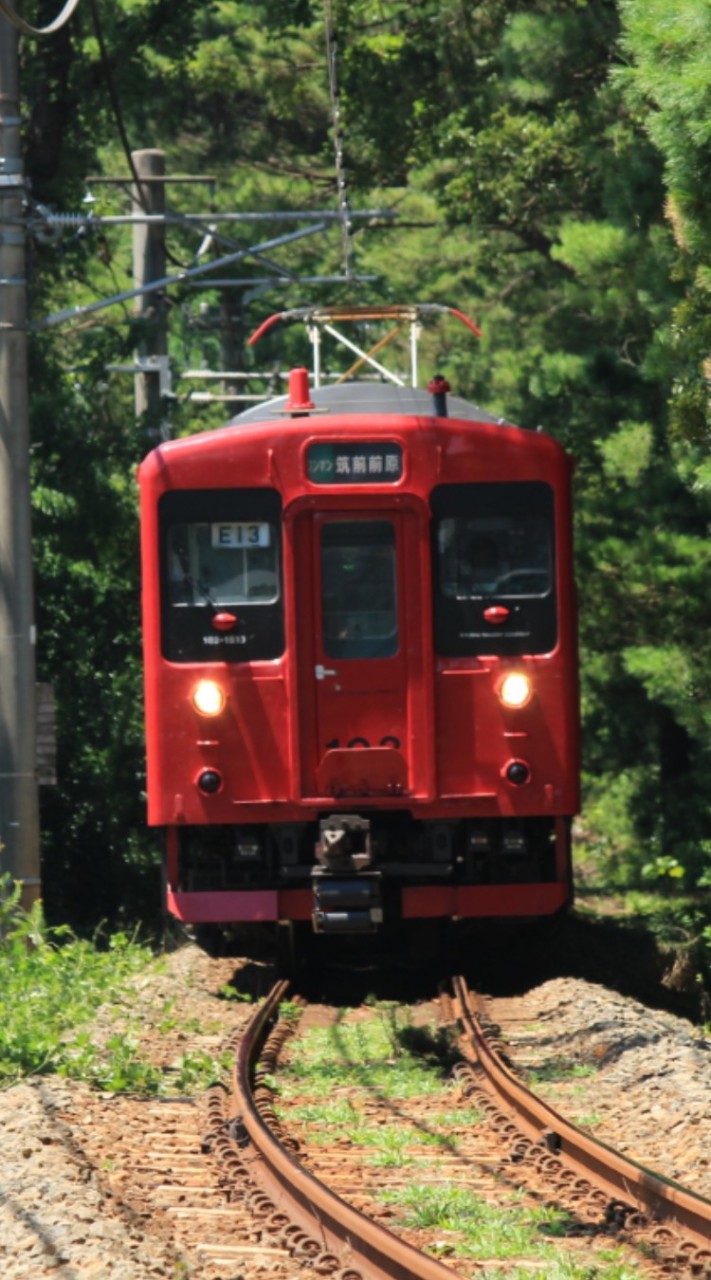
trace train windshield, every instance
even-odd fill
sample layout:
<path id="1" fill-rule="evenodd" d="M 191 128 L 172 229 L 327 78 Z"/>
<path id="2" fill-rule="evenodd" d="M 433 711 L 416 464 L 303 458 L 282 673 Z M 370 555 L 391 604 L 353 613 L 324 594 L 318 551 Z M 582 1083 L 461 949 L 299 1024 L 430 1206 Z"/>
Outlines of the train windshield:
<path id="1" fill-rule="evenodd" d="M 281 500 L 277 492 L 268 489 L 172 490 L 161 497 L 159 504 L 159 544 L 161 587 L 161 629 L 163 657 L 176 662 L 247 662 L 273 659 L 283 654 L 285 644 L 281 558 Z M 223 626 L 217 620 L 220 613 L 228 615 Z"/>
<path id="2" fill-rule="evenodd" d="M 395 529 L 392 522 L 385 520 L 334 521 L 323 524 L 321 536 L 321 574 L 324 653 L 329 657 L 357 659 L 391 657 L 398 652 L 399 642 Z"/>
<path id="3" fill-rule="evenodd" d="M 466 516 L 445 518 L 440 523 L 438 533 L 441 590 L 445 596 L 457 599 L 475 599 L 490 595 L 510 597 L 547 595 L 552 589 L 552 545 L 550 522 L 542 515 L 530 512 L 510 514 Z"/>
<path id="4" fill-rule="evenodd" d="M 435 644 L 438 654 L 455 657 L 483 654 L 509 655 L 550 652 L 556 645 L 558 626 L 556 592 L 555 507 L 552 487 L 541 481 L 522 481 L 439 485 L 432 492 L 433 573 L 436 587 L 434 601 Z"/>
<path id="5" fill-rule="evenodd" d="M 278 599 L 279 589 L 277 530 L 269 522 L 216 521 L 208 523 L 177 523 L 169 526 L 167 535 L 169 600 L 172 605 L 185 607 L 201 605 L 225 606 L 252 603 L 273 603 Z"/>

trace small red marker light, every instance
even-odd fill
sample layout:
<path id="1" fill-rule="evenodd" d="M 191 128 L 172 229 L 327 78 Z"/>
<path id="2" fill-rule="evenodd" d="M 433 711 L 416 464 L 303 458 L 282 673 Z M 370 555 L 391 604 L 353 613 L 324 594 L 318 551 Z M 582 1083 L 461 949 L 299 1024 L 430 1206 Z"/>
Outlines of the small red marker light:
<path id="1" fill-rule="evenodd" d="M 510 611 L 507 607 L 499 605 L 494 605 L 485 609 L 483 615 L 486 621 L 496 625 L 504 622 L 510 617 Z"/>
<path id="2" fill-rule="evenodd" d="M 214 615 L 211 620 L 213 629 L 222 632 L 226 632 L 232 630 L 237 624 L 238 620 L 236 616 L 227 612 L 221 612 Z"/>
<path id="3" fill-rule="evenodd" d="M 286 409 L 288 413 L 305 413 L 313 410 L 315 406 L 310 397 L 309 378 L 308 370 L 302 366 L 291 370 L 289 374 L 289 388 Z"/>

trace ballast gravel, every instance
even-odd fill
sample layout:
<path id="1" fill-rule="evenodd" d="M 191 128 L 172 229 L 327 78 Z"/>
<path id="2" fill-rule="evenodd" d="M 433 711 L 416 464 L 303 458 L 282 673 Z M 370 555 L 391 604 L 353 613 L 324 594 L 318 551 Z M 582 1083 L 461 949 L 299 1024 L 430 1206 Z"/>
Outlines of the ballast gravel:
<path id="1" fill-rule="evenodd" d="M 0 1275 L 6 1280 L 276 1280 L 305 1275 L 295 1262 L 252 1243 L 247 1229 L 223 1264 L 185 1248 L 174 1228 L 180 1214 L 164 1212 L 166 1175 L 145 1120 L 147 1101 L 97 1093 L 81 1083 L 45 1077 L 27 1080 L 0 1093 Z M 536 1088 L 569 1116 L 635 1158 L 711 1198 L 711 1044 L 686 1020 L 650 1009 L 601 987 L 576 979 L 552 979 L 521 997 L 488 1001 L 489 1016 L 500 1025 L 515 1069 L 533 1078 Z M 133 1016 L 142 1019 L 142 1050 L 158 1063 L 170 1064 L 186 1046 L 182 1030 L 166 1028 L 166 1009 L 172 1000 L 181 1024 L 194 1027 L 188 1047 L 215 1048 L 217 1027 L 225 1037 L 245 1022 L 251 1006 L 219 998 L 221 990 L 235 972 L 234 960 L 212 960 L 190 945 L 169 956 L 163 970 L 145 974 L 132 994 Z M 186 1117 L 181 1138 L 192 1161 L 200 1161 L 198 1109 L 186 1097 L 178 1101 L 178 1121 Z M 272 975 L 267 965 L 254 987 L 254 965 L 247 966 L 255 995 L 268 989 Z M 111 1018 L 97 1020 L 96 1035 L 115 1033 Z M 131 1169 L 141 1166 L 134 1186 Z"/>
<path id="2" fill-rule="evenodd" d="M 517 999 L 488 1001 L 489 1015 L 501 1028 L 511 1062 L 531 1087 L 561 1112 L 622 1153 L 711 1199 L 711 1041 L 689 1022 L 670 1013 L 652 1010 L 611 990 L 579 979 L 553 979 Z"/>

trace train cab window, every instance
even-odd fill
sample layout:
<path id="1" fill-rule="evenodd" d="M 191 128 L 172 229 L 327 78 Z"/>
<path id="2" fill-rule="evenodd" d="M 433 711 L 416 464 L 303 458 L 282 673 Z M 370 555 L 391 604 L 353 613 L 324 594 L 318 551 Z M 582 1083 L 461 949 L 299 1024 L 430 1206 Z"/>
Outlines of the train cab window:
<path id="1" fill-rule="evenodd" d="M 334 521 L 323 524 L 321 532 L 322 639 L 324 654 L 329 657 L 362 659 L 390 657 L 397 653 L 399 645 L 395 529 L 392 522 L 384 520 Z"/>
<path id="2" fill-rule="evenodd" d="M 437 651 L 446 657 L 488 653 L 513 654 L 548 652 L 555 646 L 557 633 L 555 582 L 553 491 L 543 482 L 508 482 L 439 486 L 432 494 L 435 595 L 435 638 Z M 494 621 L 489 610 L 499 604 Z"/>
<path id="3" fill-rule="evenodd" d="M 513 514 L 445 518 L 440 522 L 438 536 L 442 592 L 446 596 L 460 600 L 477 599 L 490 595 L 524 596 L 549 594 L 552 586 L 552 550 L 548 523 L 543 517 L 528 513 Z"/>
<path id="4" fill-rule="evenodd" d="M 243 605 L 250 602 L 275 603 L 279 593 L 276 527 L 268 522 L 216 521 L 201 523 L 176 523 L 169 526 L 167 534 L 168 566 L 168 592 L 170 603 L 176 607 L 191 607 L 207 603 L 213 606 Z"/>
<path id="5" fill-rule="evenodd" d="M 280 496 L 270 490 L 200 490 L 165 494 L 160 505 L 163 656 L 175 661 L 242 661 L 273 658 L 283 653 L 284 641 L 280 553 Z"/>

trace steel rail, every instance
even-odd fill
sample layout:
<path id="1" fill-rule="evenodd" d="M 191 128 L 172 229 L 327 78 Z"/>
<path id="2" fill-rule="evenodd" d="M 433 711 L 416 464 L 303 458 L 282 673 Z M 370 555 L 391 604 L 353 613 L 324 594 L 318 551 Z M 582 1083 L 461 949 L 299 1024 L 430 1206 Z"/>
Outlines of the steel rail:
<path id="1" fill-rule="evenodd" d="M 249 1171 L 279 1208 L 305 1230 L 318 1234 L 325 1250 L 348 1256 L 347 1272 L 359 1270 L 370 1280 L 452 1280 L 456 1273 L 436 1260 L 425 1255 L 344 1201 L 299 1164 L 273 1135 L 258 1110 L 252 1094 L 252 1082 L 257 1061 L 289 983 L 283 981 L 274 987 L 249 1024 L 239 1046 L 234 1067 L 233 1082 L 241 1121 L 259 1158 L 250 1162 Z"/>
<path id="2" fill-rule="evenodd" d="M 472 1005 L 472 998 L 464 978 L 458 977 L 453 980 L 459 1020 L 473 1045 L 479 1063 L 489 1084 L 503 1104 L 515 1111 L 517 1120 L 529 1135 L 540 1141 L 558 1158 L 562 1158 L 615 1198 L 634 1202 L 638 1211 L 647 1211 L 665 1225 L 675 1225 L 698 1244 L 708 1246 L 711 1239 L 711 1201 L 652 1171 L 616 1151 L 567 1120 L 546 1103 L 534 1096 L 508 1069 L 495 1049 L 488 1043 Z"/>

